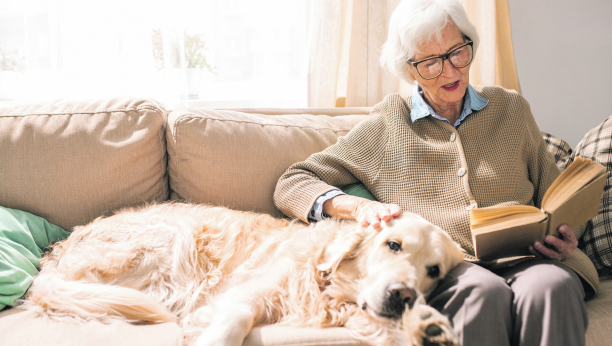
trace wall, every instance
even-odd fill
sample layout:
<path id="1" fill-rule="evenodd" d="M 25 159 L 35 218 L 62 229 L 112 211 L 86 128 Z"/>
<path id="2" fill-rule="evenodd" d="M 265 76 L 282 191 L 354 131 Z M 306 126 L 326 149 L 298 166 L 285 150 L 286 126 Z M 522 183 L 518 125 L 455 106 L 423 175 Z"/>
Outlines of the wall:
<path id="1" fill-rule="evenodd" d="M 599 124 L 612 113 L 612 0 L 591 0 L 587 1 L 565 0 L 509 0 L 514 49 L 518 75 L 523 97 L 527 99 L 540 129 L 553 134 L 565 140 L 574 148 L 588 130 Z"/>

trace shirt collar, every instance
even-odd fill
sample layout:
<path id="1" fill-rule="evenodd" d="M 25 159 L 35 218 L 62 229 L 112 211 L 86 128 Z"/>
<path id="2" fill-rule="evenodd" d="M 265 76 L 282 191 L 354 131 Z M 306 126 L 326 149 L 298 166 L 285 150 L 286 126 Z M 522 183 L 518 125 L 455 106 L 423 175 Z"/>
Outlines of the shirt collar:
<path id="1" fill-rule="evenodd" d="M 437 119 L 450 123 L 445 119 L 438 115 L 424 100 L 422 94 L 422 88 L 417 84 L 413 91 L 412 97 L 411 120 L 414 124 L 415 121 L 430 115 Z M 468 84 L 466 95 L 463 108 L 460 117 L 453 126 L 456 128 L 460 125 L 463 120 L 474 111 L 481 111 L 488 103 L 490 101 L 482 97 L 475 92 L 471 85 Z"/>

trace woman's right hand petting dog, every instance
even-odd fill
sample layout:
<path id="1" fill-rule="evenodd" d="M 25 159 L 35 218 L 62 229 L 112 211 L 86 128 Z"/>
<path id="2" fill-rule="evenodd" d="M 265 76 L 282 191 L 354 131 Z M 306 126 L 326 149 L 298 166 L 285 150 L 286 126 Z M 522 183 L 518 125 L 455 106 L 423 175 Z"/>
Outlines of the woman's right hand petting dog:
<path id="1" fill-rule="evenodd" d="M 340 219 L 355 220 L 363 227 L 367 227 L 370 225 L 375 229 L 379 228 L 382 221 L 386 222 L 400 215 L 402 211 L 401 207 L 395 204 L 386 204 L 351 195 L 340 195 L 327 200 L 323 205 L 323 213 L 327 216 Z"/>

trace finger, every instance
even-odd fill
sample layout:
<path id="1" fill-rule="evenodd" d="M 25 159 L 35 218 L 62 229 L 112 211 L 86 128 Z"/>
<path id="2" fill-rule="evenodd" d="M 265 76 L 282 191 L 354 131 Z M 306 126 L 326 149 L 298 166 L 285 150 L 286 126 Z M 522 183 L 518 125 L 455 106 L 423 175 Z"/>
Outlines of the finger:
<path id="1" fill-rule="evenodd" d="M 354 217 L 359 223 L 363 227 L 368 227 L 370 224 L 371 215 L 372 201 L 362 200 L 355 206 L 353 213 Z M 339 196 L 335 198 L 342 197 L 343 196 Z"/>
<path id="2" fill-rule="evenodd" d="M 568 258 L 572 255 L 574 250 L 578 245 L 578 241 L 574 232 L 572 228 L 565 224 L 563 224 L 558 227 L 559 234 L 563 237 L 564 243 L 563 247 L 560 252 L 561 257 L 562 255 L 562 260 Z"/>
<path id="3" fill-rule="evenodd" d="M 555 251 L 548 248 L 541 243 L 539 242 L 535 242 L 533 246 L 537 252 L 541 254 L 546 258 L 561 260 L 561 257 L 558 252 Z"/>
<path id="4" fill-rule="evenodd" d="M 568 226 L 565 224 L 563 224 L 558 227 L 558 232 L 562 235 L 565 240 L 569 240 L 573 242 L 576 238 L 574 233 L 572 229 Z"/>
<path id="5" fill-rule="evenodd" d="M 400 215 L 402 212 L 402 211 L 401 207 L 395 204 L 390 204 L 389 206 L 389 210 L 391 214 L 392 217 L 396 217 Z"/>
<path id="6" fill-rule="evenodd" d="M 377 210 L 377 214 L 379 218 L 383 221 L 388 221 L 392 219 L 392 216 L 388 208 L 388 205 L 381 205 Z"/>
<path id="7" fill-rule="evenodd" d="M 386 221 L 391 218 L 391 216 L 388 209 L 386 205 L 378 202 L 370 204 L 369 215 L 370 215 L 369 219 L 372 220 L 375 218 L 380 224 L 380 221 L 384 220 Z"/>
<path id="8" fill-rule="evenodd" d="M 364 227 L 364 228 L 369 226 L 369 221 L 366 215 L 359 215 L 356 220 L 357 220 L 362 227 Z"/>
<path id="9" fill-rule="evenodd" d="M 378 216 L 379 215 L 373 214 L 375 215 L 370 216 L 368 220 L 369 220 L 369 224 L 375 229 L 380 227 L 380 220 Z"/>
<path id="10" fill-rule="evenodd" d="M 544 257 L 536 250 L 535 250 L 533 246 L 529 246 L 529 248 L 528 248 L 531 253 L 538 258 L 543 259 Z"/>
<path id="11" fill-rule="evenodd" d="M 557 252 L 561 252 L 566 246 L 565 242 L 567 241 L 550 235 L 545 237 L 544 242 L 549 245 L 553 247 Z"/>
<path id="12" fill-rule="evenodd" d="M 389 221 L 395 217 L 399 216 L 402 212 L 401 208 L 397 205 L 393 204 L 383 204 L 385 205 L 381 205 L 384 207 L 379 215 L 380 218 L 385 221 Z"/>

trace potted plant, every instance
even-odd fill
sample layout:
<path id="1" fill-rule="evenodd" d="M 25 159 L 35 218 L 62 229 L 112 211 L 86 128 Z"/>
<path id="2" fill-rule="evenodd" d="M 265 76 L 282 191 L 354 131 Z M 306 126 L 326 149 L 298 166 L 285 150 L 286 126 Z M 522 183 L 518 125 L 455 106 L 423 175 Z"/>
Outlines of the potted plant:
<path id="1" fill-rule="evenodd" d="M 206 71 L 214 73 L 213 69 L 207 60 L 205 53 L 207 49 L 203 34 L 191 34 L 185 29 L 184 35 L 185 55 L 186 75 L 187 89 L 189 98 L 199 98 L 199 89 L 202 79 L 202 73 Z"/>
<path id="2" fill-rule="evenodd" d="M 206 56 L 207 48 L 206 42 L 204 38 L 204 34 L 196 33 L 191 33 L 187 30 L 183 30 L 183 37 L 179 37 L 175 32 L 166 38 L 166 43 L 161 29 L 154 29 L 152 35 L 153 57 L 157 70 L 163 70 L 167 68 L 174 69 L 178 69 L 184 73 L 185 93 L 188 98 L 199 98 L 199 91 L 202 79 L 202 73 L 207 72 L 214 73 L 214 68 L 210 65 Z"/>
<path id="3" fill-rule="evenodd" d="M 24 56 L 19 51 L 17 48 L 11 49 L 5 46 L 0 41 L 0 100 L 14 100 L 18 89 L 17 86 L 21 76 L 25 70 L 26 61 Z"/>

